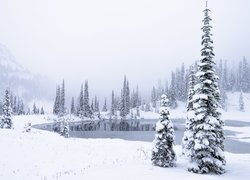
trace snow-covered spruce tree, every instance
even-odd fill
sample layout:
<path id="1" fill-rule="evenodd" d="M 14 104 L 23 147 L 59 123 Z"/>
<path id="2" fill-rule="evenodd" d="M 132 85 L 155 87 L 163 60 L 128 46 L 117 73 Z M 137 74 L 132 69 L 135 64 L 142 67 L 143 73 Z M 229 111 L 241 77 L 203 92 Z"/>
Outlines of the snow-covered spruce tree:
<path id="1" fill-rule="evenodd" d="M 213 59 L 214 55 L 212 46 L 213 42 L 211 38 L 212 34 L 210 32 L 212 28 L 210 24 L 211 19 L 209 16 L 210 11 L 207 7 L 204 11 L 205 16 L 203 21 L 204 25 L 202 29 L 203 30 L 202 43 L 203 49 L 202 47 L 201 54 L 202 58 L 199 64 L 198 71 L 196 75 L 198 82 L 195 86 L 194 90 L 193 101 L 193 106 L 195 117 L 190 123 L 190 126 L 192 130 L 192 137 L 189 141 L 190 147 L 189 145 L 188 151 L 190 151 L 190 161 L 191 163 L 188 170 L 195 173 L 206 173 L 213 172 L 219 174 L 225 173 L 225 167 L 226 163 L 224 153 L 224 134 L 223 129 L 224 123 L 221 117 L 219 101 L 220 101 L 220 95 L 218 87 L 218 77 L 215 72 L 215 63 Z"/>
<path id="2" fill-rule="evenodd" d="M 111 116 L 114 116 L 115 114 L 115 97 L 114 92 L 112 89 L 111 102 Z"/>
<path id="3" fill-rule="evenodd" d="M 60 91 L 60 86 L 57 86 L 56 91 L 56 96 L 54 104 L 53 113 L 56 115 L 58 115 L 60 110 L 60 98 L 61 92 L 60 94 L 61 89 Z"/>
<path id="4" fill-rule="evenodd" d="M 194 115 L 193 100 L 194 91 L 194 87 L 196 82 L 195 75 L 195 71 L 194 67 L 191 67 L 191 71 L 189 77 L 189 89 L 188 93 L 187 110 L 187 116 L 185 125 L 185 129 L 184 136 L 182 140 L 182 146 L 183 154 L 187 156 L 191 155 L 190 154 L 189 149 L 190 149 L 190 145 L 189 142 L 192 142 L 192 128 L 190 125 L 192 120 L 193 122 L 195 117 Z"/>
<path id="5" fill-rule="evenodd" d="M 127 92 L 126 94 L 127 90 L 127 80 L 125 75 L 123 85 L 123 89 L 121 91 L 121 95 L 120 110 L 120 117 L 121 115 L 122 119 L 125 119 L 127 115 L 127 106 L 126 108 L 127 102 L 126 103 L 127 99 L 127 96 L 126 98 Z"/>
<path id="6" fill-rule="evenodd" d="M 81 85 L 81 89 L 79 97 L 79 105 L 78 112 L 78 116 L 83 119 L 84 117 L 84 96 L 83 89 L 83 85 Z"/>
<path id="7" fill-rule="evenodd" d="M 126 112 L 125 110 L 127 116 L 130 112 L 130 93 L 129 82 L 127 79 L 126 89 L 125 93 L 126 105 L 125 104 Z"/>
<path id="8" fill-rule="evenodd" d="M 3 115 L 2 119 L 1 128 L 11 129 L 13 124 L 12 123 L 12 111 L 10 99 L 10 95 L 9 90 L 6 90 L 5 93 L 3 107 Z"/>
<path id="9" fill-rule="evenodd" d="M 161 98 L 161 106 L 159 110 L 160 112 L 160 120 L 157 122 L 156 127 L 156 131 L 155 138 L 153 142 L 153 146 L 152 155 L 151 159 L 153 164 L 154 165 L 162 167 L 171 167 L 175 166 L 176 162 L 176 155 L 173 148 L 175 143 L 174 130 L 172 122 L 168 117 L 169 116 L 169 112 L 167 108 L 167 102 L 168 100 L 166 95 L 162 95 Z"/>
<path id="10" fill-rule="evenodd" d="M 66 112 L 65 103 L 65 86 L 64 79 L 62 83 L 60 98 L 59 105 L 59 114 L 60 116 L 64 116 Z"/>
<path id="11" fill-rule="evenodd" d="M 92 113 L 90 109 L 89 100 L 89 94 L 88 85 L 88 81 L 85 81 L 84 96 L 84 102 L 83 100 L 84 108 L 84 117 L 91 117 Z"/>
<path id="12" fill-rule="evenodd" d="M 243 112 L 244 112 L 245 108 L 244 107 L 244 100 L 242 91 L 241 91 L 239 99 L 239 110 Z"/>

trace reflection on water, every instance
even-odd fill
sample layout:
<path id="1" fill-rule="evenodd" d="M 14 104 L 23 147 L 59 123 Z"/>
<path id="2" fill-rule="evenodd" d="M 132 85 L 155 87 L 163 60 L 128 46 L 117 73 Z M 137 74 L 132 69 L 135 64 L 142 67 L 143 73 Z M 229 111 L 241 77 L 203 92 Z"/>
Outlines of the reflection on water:
<path id="1" fill-rule="evenodd" d="M 129 120 L 121 122 L 116 122 L 107 120 L 105 121 L 99 121 L 94 122 L 92 121 L 74 122 L 70 123 L 70 137 L 77 138 L 115 138 L 133 141 L 141 141 L 152 142 L 154 138 L 155 131 L 155 124 L 157 120 Z M 237 133 L 233 131 L 225 131 L 226 138 L 225 143 L 225 147 L 226 151 L 234 153 L 250 153 L 250 144 L 234 140 L 230 138 L 227 138 L 227 136 L 233 136 Z M 184 123 L 185 125 L 185 119 L 175 119 L 171 121 L 173 121 L 175 129 L 176 144 L 181 145 L 181 143 L 185 128 Z M 60 123 L 51 123 L 32 126 L 35 128 L 51 131 L 59 132 Z M 237 127 L 250 126 L 250 123 L 243 122 L 239 121 L 226 121 L 227 126 Z"/>

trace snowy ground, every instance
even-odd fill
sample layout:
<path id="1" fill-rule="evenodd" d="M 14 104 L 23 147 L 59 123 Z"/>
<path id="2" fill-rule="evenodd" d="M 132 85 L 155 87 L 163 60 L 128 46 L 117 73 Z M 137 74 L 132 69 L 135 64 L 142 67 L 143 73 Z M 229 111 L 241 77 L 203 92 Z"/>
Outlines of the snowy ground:
<path id="1" fill-rule="evenodd" d="M 181 150 L 180 146 L 175 147 L 178 155 L 177 167 L 169 169 L 155 167 L 151 165 L 150 158 L 151 143 L 126 141 L 117 139 L 74 139 L 72 138 L 66 139 L 54 133 L 32 129 L 31 133 L 22 132 L 24 126 L 28 121 L 33 124 L 47 122 L 47 117 L 39 116 L 23 116 L 14 118 L 15 130 L 10 130 L 0 129 L 0 179 L 7 180 L 43 180 L 58 179 L 62 180 L 67 179 L 125 179 L 157 179 L 174 178 L 179 179 L 183 178 L 188 179 L 227 179 L 249 179 L 250 174 L 249 170 L 250 166 L 250 154 L 236 154 L 226 153 L 227 161 L 227 170 L 226 174 L 218 176 L 213 174 L 207 175 L 200 175 L 189 173 L 186 169 L 187 162 L 181 155 Z"/>
<path id="2" fill-rule="evenodd" d="M 234 120 L 241 121 L 250 122 L 250 93 L 245 93 L 243 94 L 245 107 L 245 111 L 243 112 L 239 111 L 239 99 L 240 93 L 238 92 L 234 92 L 236 93 L 227 93 L 227 111 L 223 111 L 222 116 L 225 121 L 228 120 Z M 170 109 L 170 118 L 172 119 L 176 119 L 180 118 L 181 119 L 185 119 L 186 117 L 186 104 L 182 102 L 178 102 L 178 107 L 175 109 Z M 159 114 L 158 113 L 150 112 L 141 112 L 141 117 L 144 119 L 157 119 L 159 118 Z"/>

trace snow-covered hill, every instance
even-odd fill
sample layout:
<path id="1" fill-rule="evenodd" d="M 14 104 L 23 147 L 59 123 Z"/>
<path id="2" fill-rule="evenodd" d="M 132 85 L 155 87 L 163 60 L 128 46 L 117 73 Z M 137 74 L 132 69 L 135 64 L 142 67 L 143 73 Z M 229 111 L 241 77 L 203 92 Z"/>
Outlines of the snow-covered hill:
<path id="1" fill-rule="evenodd" d="M 50 82 L 48 81 L 44 78 L 38 75 L 36 75 L 32 73 L 23 67 L 17 62 L 12 54 L 9 49 L 5 46 L 1 44 L 0 45 L 0 98 L 6 88 L 10 88 L 10 89 L 13 93 L 22 97 L 25 99 L 30 100 L 34 98 L 38 98 L 43 97 L 45 98 L 48 97 L 48 92 L 47 92 L 49 85 Z M 47 88 L 41 88 L 43 83 L 44 85 L 46 81 L 47 83 Z"/>

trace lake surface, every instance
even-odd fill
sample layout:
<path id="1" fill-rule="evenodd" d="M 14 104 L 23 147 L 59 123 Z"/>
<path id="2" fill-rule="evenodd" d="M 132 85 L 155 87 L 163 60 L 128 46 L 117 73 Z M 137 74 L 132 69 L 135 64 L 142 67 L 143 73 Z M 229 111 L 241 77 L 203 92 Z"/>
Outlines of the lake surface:
<path id="1" fill-rule="evenodd" d="M 153 131 L 110 131 L 98 130 L 96 131 L 70 131 L 70 137 L 73 138 L 110 138 L 127 140 L 132 141 L 139 141 L 152 142 L 154 138 L 155 132 Z M 232 136 L 236 135 L 237 132 L 225 130 L 226 139 L 225 142 L 225 150 L 229 152 L 236 153 L 250 153 L 250 143 L 241 142 L 233 139 L 227 136 Z M 185 120 L 183 119 L 174 119 L 173 121 L 175 128 L 175 130 L 176 144 L 181 145 L 182 140 L 185 128 Z M 246 127 L 246 126 L 250 127 L 250 122 L 243 122 L 239 121 L 227 120 L 226 122 L 226 126 L 237 127 Z M 36 125 L 35 128 L 48 130 L 52 130 L 43 125 Z M 142 123 L 155 124 L 156 120 L 142 120 Z M 40 127 L 43 126 L 43 128 Z"/>

